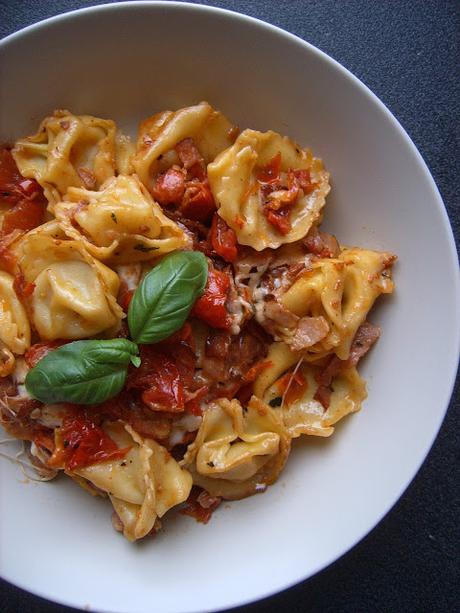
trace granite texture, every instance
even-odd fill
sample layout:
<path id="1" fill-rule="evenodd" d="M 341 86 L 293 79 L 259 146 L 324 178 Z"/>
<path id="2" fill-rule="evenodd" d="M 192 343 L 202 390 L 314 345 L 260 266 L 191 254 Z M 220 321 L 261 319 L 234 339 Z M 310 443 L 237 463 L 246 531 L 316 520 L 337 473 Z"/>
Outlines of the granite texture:
<path id="1" fill-rule="evenodd" d="M 460 237 L 460 146 L 460 3 L 456 0 L 353 0 L 223 1 L 201 2 L 241 12 L 280 26 L 317 46 L 341 63 L 373 90 L 395 115 L 410 135 L 427 163 L 441 192 L 453 227 L 458 246 Z M 419 473 L 402 498 L 376 529 L 351 551 L 327 569 L 304 583 L 271 598 L 236 610 L 247 613 L 271 613 L 275 611 L 333 613 L 387 612 L 398 613 L 452 613 L 460 610 L 460 581 L 459 562 L 460 540 L 459 457 L 460 445 L 459 388 L 457 384 L 447 416 L 431 452 Z M 0 37 L 47 17 L 70 10 L 103 3 L 72 0 L 56 0 L 52 3 L 38 0 L 0 0 Z M 0 586 L 0 612 L 5 613 L 65 613 L 73 610 L 39 599 L 3 582 Z"/>

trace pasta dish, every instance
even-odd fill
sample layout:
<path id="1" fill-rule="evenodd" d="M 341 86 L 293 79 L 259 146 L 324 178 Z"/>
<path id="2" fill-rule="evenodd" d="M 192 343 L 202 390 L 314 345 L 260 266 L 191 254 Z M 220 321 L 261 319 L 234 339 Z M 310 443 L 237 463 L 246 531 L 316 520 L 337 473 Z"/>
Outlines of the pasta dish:
<path id="1" fill-rule="evenodd" d="M 206 524 L 222 500 L 237 500 L 263 491 L 277 480 L 289 456 L 292 438 L 333 435 L 335 423 L 359 409 L 367 394 L 357 364 L 379 338 L 380 329 L 367 320 L 377 296 L 393 292 L 391 273 L 396 255 L 344 244 L 320 229 L 326 198 L 330 190 L 329 175 L 321 160 L 289 138 L 272 131 L 241 130 L 206 102 L 175 111 L 164 111 L 143 120 L 133 141 L 110 120 L 58 110 L 41 122 L 37 133 L 0 148 L 0 413 L 2 426 L 11 437 L 23 441 L 29 461 L 43 481 L 64 474 L 91 494 L 111 499 L 113 526 L 131 541 L 159 532 L 163 516 L 174 507 Z"/>

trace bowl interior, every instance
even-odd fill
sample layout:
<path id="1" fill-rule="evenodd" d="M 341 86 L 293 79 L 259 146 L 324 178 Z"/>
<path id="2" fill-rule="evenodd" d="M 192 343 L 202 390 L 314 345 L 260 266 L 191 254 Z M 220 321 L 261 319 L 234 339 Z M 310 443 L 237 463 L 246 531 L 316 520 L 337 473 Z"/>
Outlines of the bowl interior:
<path id="1" fill-rule="evenodd" d="M 366 88 L 340 66 L 309 45 L 271 26 L 232 13 L 191 5 L 142 2 L 96 8 L 57 18 L 7 38 L 1 45 L 0 140 L 11 140 L 34 132 L 42 118 L 58 107 L 114 119 L 124 128 L 133 132 L 138 121 L 162 109 L 182 107 L 205 99 L 243 128 L 273 129 L 311 147 L 331 172 L 333 188 L 325 210 L 325 227 L 336 233 L 342 243 L 392 251 L 400 257 L 395 269 L 396 293 L 380 301 L 369 320 L 382 326 L 382 338 L 360 368 L 368 383 L 369 396 L 360 414 L 348 417 L 329 440 L 307 438 L 297 441 L 282 477 L 265 494 L 224 506 L 205 527 L 181 515 L 165 521 L 165 531 L 154 540 L 132 546 L 112 531 L 109 504 L 93 498 L 62 478 L 47 484 L 24 483 L 17 467 L 6 462 L 0 463 L 0 572 L 8 580 L 37 593 L 70 605 L 106 611 L 150 612 L 153 601 L 158 610 L 174 612 L 201 611 L 229 607 L 273 593 L 311 575 L 341 555 L 367 533 L 392 506 L 413 477 L 437 433 L 449 399 L 457 365 L 459 329 L 458 266 L 448 219 L 436 188 L 418 152 L 392 116 Z"/>

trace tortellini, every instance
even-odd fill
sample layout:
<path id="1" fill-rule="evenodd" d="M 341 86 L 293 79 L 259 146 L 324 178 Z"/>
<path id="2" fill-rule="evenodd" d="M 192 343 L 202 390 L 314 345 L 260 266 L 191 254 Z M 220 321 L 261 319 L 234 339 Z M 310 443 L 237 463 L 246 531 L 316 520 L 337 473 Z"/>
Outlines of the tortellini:
<path id="1" fill-rule="evenodd" d="M 132 160 L 135 152 L 135 146 L 129 136 L 120 131 L 117 131 L 115 142 L 116 147 L 115 156 L 117 173 L 123 175 L 130 175 L 134 173 L 134 168 L 132 164 Z"/>
<path id="2" fill-rule="evenodd" d="M 309 150 L 303 150 L 291 140 L 272 131 L 264 133 L 248 129 L 240 134 L 233 145 L 221 153 L 208 167 L 208 177 L 219 214 L 235 232 L 239 243 L 252 247 L 258 251 L 268 248 L 276 248 L 285 243 L 291 243 L 304 237 L 314 223 L 318 221 L 329 190 L 329 174 L 324 170 L 321 160 L 314 158 Z M 313 189 L 307 193 L 301 190 L 289 213 L 291 229 L 287 234 L 280 233 L 268 220 L 263 211 L 263 198 L 257 178 L 257 170 L 267 165 L 277 154 L 281 155 L 280 170 L 285 173 L 291 170 L 302 170 L 309 171 Z"/>
<path id="3" fill-rule="evenodd" d="M 71 238 L 82 241 L 87 251 L 100 260 L 115 263 L 129 263 L 151 259 L 188 245 L 188 240 L 184 232 L 176 223 L 165 216 L 158 204 L 154 202 L 148 192 L 135 176 L 120 175 L 107 181 L 98 192 L 70 187 L 64 199 L 55 205 L 55 215 L 65 233 Z"/>
<path id="4" fill-rule="evenodd" d="M 310 269 L 305 271 L 283 295 L 280 299 L 282 305 L 297 316 L 324 317 L 329 324 L 330 332 L 314 346 L 308 350 L 319 357 L 333 351 L 341 359 L 347 359 L 352 341 L 360 325 L 364 322 L 369 311 L 379 295 L 393 292 L 394 283 L 391 279 L 391 269 L 396 257 L 389 253 L 353 248 L 343 250 L 338 258 L 323 258 L 313 262 Z"/>
<path id="5" fill-rule="evenodd" d="M 30 328 L 27 314 L 22 304 L 17 297 L 13 284 L 14 280 L 12 276 L 5 272 L 0 271 L 0 340 L 15 354 L 22 355 L 30 345 L 31 337 Z"/>
<path id="6" fill-rule="evenodd" d="M 74 471 L 76 475 L 84 478 L 101 490 L 107 492 L 114 508 L 123 525 L 123 535 L 132 541 L 146 536 L 152 529 L 157 517 L 161 518 L 170 508 L 185 501 L 188 497 L 192 486 L 192 478 L 186 470 L 182 469 L 166 449 L 153 440 L 141 437 L 131 427 L 120 422 L 110 422 L 103 425 L 104 430 L 117 444 L 120 449 L 130 448 L 124 458 L 111 461 L 100 462 Z"/>
<path id="7" fill-rule="evenodd" d="M 6 377 L 12 374 L 15 368 L 16 361 L 14 356 L 10 349 L 2 342 L 0 340 L 0 377 Z"/>
<path id="8" fill-rule="evenodd" d="M 275 342 L 270 345 L 268 353 L 265 360 L 269 366 L 260 372 L 254 382 L 254 393 L 258 398 L 263 398 L 264 394 L 268 387 L 292 366 L 298 362 L 299 358 L 298 354 L 294 353 L 284 342 Z"/>
<path id="9" fill-rule="evenodd" d="M 96 189 L 107 179 L 115 174 L 115 143 L 116 127 L 114 122 L 86 115 L 76 116 L 67 111 L 55 111 L 54 115 L 44 119 L 35 135 L 17 141 L 12 152 L 17 165 L 22 175 L 27 178 L 35 178 L 44 189 L 45 194 L 51 206 L 64 195 L 67 189 L 72 186 Z"/>
<path id="10" fill-rule="evenodd" d="M 209 163 L 223 150 L 232 144 L 233 140 L 232 135 L 234 128 L 222 113 L 215 110 L 205 101 L 200 104 L 175 111 L 164 111 L 145 120 L 140 124 L 136 154 L 133 160 L 133 165 L 139 177 L 146 187 L 150 187 L 154 176 L 166 170 L 180 161 L 174 149 L 175 145 L 186 138 L 193 138 L 194 143 L 203 157 L 205 163 Z"/>
<path id="11" fill-rule="evenodd" d="M 283 391 L 277 381 L 264 390 L 263 398 L 265 402 L 279 405 L 283 420 L 289 434 L 293 439 L 303 434 L 326 437 L 330 436 L 334 430 L 333 425 L 348 414 L 359 410 L 367 395 L 365 382 L 359 375 L 355 367 L 342 370 L 335 375 L 331 383 L 329 405 L 327 409 L 314 397 L 318 389 L 318 384 L 315 377 L 319 371 L 317 367 L 303 363 L 298 372 L 304 383 L 301 387 L 301 392 L 291 402 L 288 395 L 283 399 Z"/>
<path id="12" fill-rule="evenodd" d="M 42 339 L 83 339 L 104 332 L 113 335 L 119 327 L 123 312 L 116 300 L 120 282 L 116 273 L 86 252 L 81 242 L 66 240 L 56 222 L 50 222 L 30 232 L 19 242 L 16 248 L 19 268 L 27 283 L 33 284 L 34 288 L 29 301 L 33 324 Z"/>
<path id="13" fill-rule="evenodd" d="M 228 499 L 238 499 L 262 491 L 270 484 L 274 482 L 282 469 L 290 451 L 290 439 L 283 425 L 282 419 L 268 406 L 259 399 L 253 396 L 244 410 L 238 400 L 219 399 L 210 404 L 203 415 L 203 420 L 195 440 L 189 447 L 181 464 L 191 472 L 194 483 L 204 488 L 213 496 L 218 496 Z"/>
<path id="14" fill-rule="evenodd" d="M 320 159 L 279 133 L 240 129 L 205 101 L 179 110 L 158 112 L 140 123 L 136 141 L 118 130 L 114 121 L 59 110 L 43 120 L 37 133 L 17 141 L 12 152 L 4 146 L 3 200 L 0 204 L 0 228 L 5 225 L 0 257 L 0 354 L 0 379 L 4 393 L 0 415 L 13 436 L 29 441 L 32 462 L 49 478 L 62 471 L 90 493 L 111 499 L 114 527 L 132 542 L 157 532 L 167 511 L 185 502 L 184 513 L 206 523 L 222 499 L 237 500 L 263 491 L 277 480 L 289 456 L 292 440 L 303 435 L 330 437 L 338 420 L 359 410 L 368 393 L 356 366 L 380 336 L 380 328 L 366 319 L 378 295 L 393 292 L 391 269 L 397 257 L 390 253 L 341 246 L 335 237 L 320 230 L 325 200 L 330 190 L 329 175 Z M 158 343 L 139 345 L 140 358 L 116 367 L 122 387 L 107 389 L 106 400 L 97 405 L 46 404 L 35 399 L 33 376 L 25 378 L 44 355 L 67 340 L 133 337 L 125 312 L 136 312 L 146 273 L 162 258 L 175 250 L 198 251 L 205 256 L 210 273 L 197 306 L 192 283 L 157 287 L 138 313 L 149 325 L 162 309 L 156 298 L 171 298 L 172 308 L 181 290 L 185 291 L 172 334 Z M 39 182 L 50 205 L 44 217 L 29 206 L 37 187 Z M 75 367 L 62 363 L 61 375 L 72 383 Z"/>

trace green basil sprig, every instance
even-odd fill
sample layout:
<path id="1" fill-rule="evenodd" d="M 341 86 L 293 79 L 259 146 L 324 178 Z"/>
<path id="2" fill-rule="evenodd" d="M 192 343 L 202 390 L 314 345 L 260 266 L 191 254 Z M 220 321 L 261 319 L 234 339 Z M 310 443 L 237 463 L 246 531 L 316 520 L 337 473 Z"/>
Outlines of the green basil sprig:
<path id="1" fill-rule="evenodd" d="M 144 344 L 158 342 L 168 337 L 182 326 L 187 318 L 196 300 L 203 292 L 207 281 L 208 267 L 206 257 L 200 252 L 185 251 L 172 253 L 167 256 L 147 274 L 137 289 L 131 301 L 128 312 L 128 322 L 131 336 L 135 342 Z"/>
<path id="2" fill-rule="evenodd" d="M 141 362 L 137 343 L 156 343 L 168 337 L 183 325 L 195 301 L 203 292 L 206 284 L 208 271 L 207 261 L 203 253 L 187 251 L 169 254 L 147 274 L 135 292 L 128 311 L 128 322 L 131 336 L 135 342 L 124 339 L 75 341 L 50 352 L 27 374 L 25 384 L 28 391 L 33 397 L 45 403 L 68 402 L 79 404 L 98 404 L 118 394 L 125 384 L 129 363 L 139 366 Z"/>
<path id="3" fill-rule="evenodd" d="M 110 340 L 85 340 L 72 342 L 52 351 L 39 361 L 37 365 L 28 372 L 25 381 L 26 388 L 33 397 L 44 403 L 69 402 L 77 404 L 98 404 L 115 395 L 123 388 L 126 379 L 128 366 L 130 362 L 136 366 L 140 366 L 139 350 L 136 344 L 126 339 L 114 339 Z"/>

